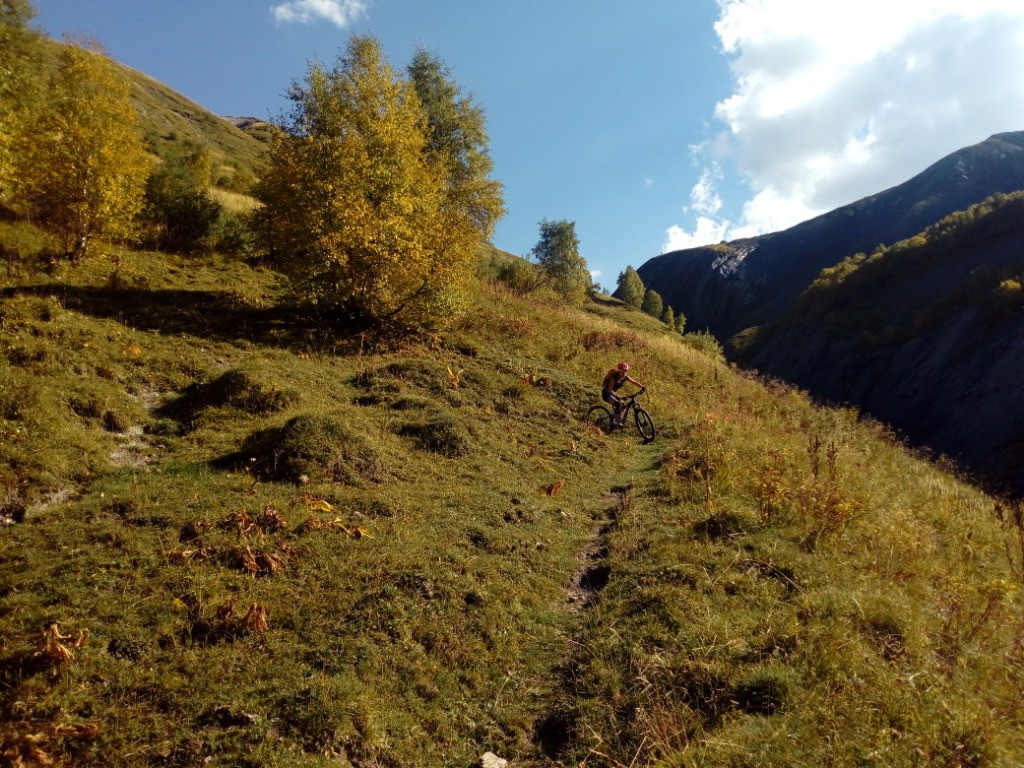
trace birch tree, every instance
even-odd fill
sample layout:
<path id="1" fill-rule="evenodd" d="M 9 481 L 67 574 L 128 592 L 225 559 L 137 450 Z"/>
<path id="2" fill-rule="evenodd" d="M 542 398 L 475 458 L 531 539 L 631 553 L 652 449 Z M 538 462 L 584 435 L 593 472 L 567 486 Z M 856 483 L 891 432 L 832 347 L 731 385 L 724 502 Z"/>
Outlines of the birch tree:
<path id="1" fill-rule="evenodd" d="M 116 238 L 132 235 L 136 218 L 143 205 L 143 189 L 150 165 L 140 133 L 137 114 L 130 101 L 130 83 L 98 49 L 66 43 L 59 52 L 57 69 L 50 84 L 47 103 L 29 119 L 19 122 L 11 147 L 11 201 L 16 211 L 37 220 L 59 236 L 66 251 L 75 259 L 85 256 L 92 241 L 100 235 Z"/>

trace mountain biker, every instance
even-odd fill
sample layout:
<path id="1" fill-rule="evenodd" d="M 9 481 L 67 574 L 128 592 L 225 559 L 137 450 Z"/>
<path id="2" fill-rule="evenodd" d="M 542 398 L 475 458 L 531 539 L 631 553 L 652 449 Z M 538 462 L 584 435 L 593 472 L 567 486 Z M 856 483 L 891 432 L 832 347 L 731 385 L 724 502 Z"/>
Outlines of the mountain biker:
<path id="1" fill-rule="evenodd" d="M 616 393 L 627 381 L 642 389 L 643 385 L 628 375 L 629 364 L 623 361 L 606 373 L 602 385 L 602 399 L 613 406 L 615 419 L 618 423 L 621 410 L 625 402 Z"/>

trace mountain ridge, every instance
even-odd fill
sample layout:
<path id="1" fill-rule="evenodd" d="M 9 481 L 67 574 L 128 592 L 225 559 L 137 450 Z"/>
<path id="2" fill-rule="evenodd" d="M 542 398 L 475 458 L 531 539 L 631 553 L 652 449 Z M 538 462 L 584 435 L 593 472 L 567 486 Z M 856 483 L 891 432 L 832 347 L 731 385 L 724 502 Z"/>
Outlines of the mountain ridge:
<path id="1" fill-rule="evenodd" d="M 1011 192 L 1024 188 L 1024 131 L 999 133 L 944 157 L 906 182 L 781 231 L 726 243 L 671 252 L 649 259 L 637 271 L 646 286 L 661 294 L 665 302 L 685 313 L 692 328 L 707 329 L 724 341 L 748 327 L 775 320 L 823 268 L 832 266 L 847 256 L 910 237 L 950 213 L 967 208 L 994 193 Z"/>

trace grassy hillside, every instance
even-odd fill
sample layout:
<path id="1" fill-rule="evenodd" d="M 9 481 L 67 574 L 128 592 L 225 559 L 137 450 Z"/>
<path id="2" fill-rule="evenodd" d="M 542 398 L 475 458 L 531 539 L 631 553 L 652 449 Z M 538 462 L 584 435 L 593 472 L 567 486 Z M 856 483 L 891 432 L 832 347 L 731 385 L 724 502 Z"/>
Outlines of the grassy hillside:
<path id="1" fill-rule="evenodd" d="M 951 216 L 911 238 L 869 254 L 858 254 L 823 272 L 779 321 L 742 333 L 730 342 L 730 353 L 743 364 L 802 385 L 822 399 L 853 403 L 907 433 L 917 443 L 957 458 L 977 476 L 1020 496 L 1024 491 L 1024 395 L 1019 384 L 1024 355 L 1021 333 L 1024 305 L 1024 192 L 994 197 Z"/>
<path id="2" fill-rule="evenodd" d="M 607 299 L 576 310 L 513 295 L 498 284 L 480 281 L 472 310 L 447 336 L 383 348 L 295 313 L 274 273 L 215 258 L 199 261 L 142 252 L 97 253 L 73 268 L 35 262 L 45 241 L 27 225 L 0 224 L 8 266 L 0 299 L 0 517 L 11 522 L 0 533 L 0 753 L 7 764 L 98 766 L 470 766 L 489 750 L 519 765 L 1010 766 L 1024 759 L 1020 516 L 902 449 L 884 430 L 849 411 L 817 410 L 799 392 L 754 382 L 620 303 Z M 580 420 L 605 370 L 624 357 L 645 384 L 660 438 L 645 446 L 631 430 L 606 436 Z"/>
<path id="3" fill-rule="evenodd" d="M 1020 285 L 1024 275 L 1024 262 L 1020 255 L 1024 232 L 1024 191 L 996 196 L 949 216 L 915 236 L 890 246 L 882 246 L 870 255 L 859 253 L 824 271 L 801 295 L 779 325 L 791 325 L 808 319 L 819 322 L 835 335 L 850 337 L 863 352 L 902 342 L 931 330 L 970 305 L 979 306 L 995 316 L 1005 316 L 1022 307 Z"/>
<path id="4" fill-rule="evenodd" d="M 271 131 L 268 123 L 255 119 L 239 120 L 240 127 L 227 119 L 216 115 L 151 77 L 117 62 L 113 63 L 132 84 L 131 100 L 139 115 L 144 141 L 155 156 L 163 158 L 181 151 L 189 145 L 205 147 L 210 152 L 213 182 L 217 187 L 242 192 L 246 192 L 258 176 Z M 61 43 L 40 38 L 44 68 L 53 69 Z"/>
<path id="5" fill-rule="evenodd" d="M 258 174 L 266 144 L 233 124 L 181 96 L 171 89 L 146 75 L 122 66 L 124 72 L 132 81 L 132 100 L 141 118 L 144 138 L 155 153 L 162 157 L 172 152 L 186 142 L 206 147 L 210 153 L 212 161 L 212 178 L 218 187 L 245 189 Z"/>

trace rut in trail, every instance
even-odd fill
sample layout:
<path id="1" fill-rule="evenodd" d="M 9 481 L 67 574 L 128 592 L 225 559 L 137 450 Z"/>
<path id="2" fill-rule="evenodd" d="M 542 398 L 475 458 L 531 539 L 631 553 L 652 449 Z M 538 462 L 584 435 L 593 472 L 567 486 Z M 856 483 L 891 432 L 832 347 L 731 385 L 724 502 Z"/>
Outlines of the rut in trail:
<path id="1" fill-rule="evenodd" d="M 625 521 L 633 500 L 634 489 L 648 487 L 647 476 L 657 467 L 660 456 L 658 447 L 650 447 L 633 454 L 634 463 L 629 468 L 618 466 L 619 477 L 629 478 L 626 482 L 612 487 L 605 495 L 599 512 L 592 513 L 593 526 L 588 542 L 579 555 L 579 563 L 565 592 L 563 606 L 567 616 L 568 633 L 561 663 L 553 669 L 551 678 L 556 687 L 538 702 L 538 713 L 533 726 L 533 744 L 545 760 L 558 762 L 567 756 L 574 743 L 580 739 L 578 716 L 572 694 L 578 684 L 582 661 L 580 654 L 586 640 L 587 612 L 595 608 L 602 592 L 616 576 L 613 571 L 611 554 L 616 531 Z"/>
<path id="2" fill-rule="evenodd" d="M 624 485 L 610 489 L 604 509 L 594 517 L 595 525 L 591 540 L 580 556 L 580 564 L 565 595 L 565 604 L 570 614 L 579 614 L 594 605 L 600 593 L 609 582 L 612 574 L 608 559 L 611 536 L 618 525 L 623 512 L 627 509 L 632 485 Z M 549 760 L 558 760 L 573 738 L 572 734 L 575 726 L 573 714 L 564 708 L 564 701 L 550 703 L 546 713 L 540 716 L 535 722 L 533 739 L 540 752 Z M 565 686 L 570 686 L 575 676 L 574 663 L 570 652 L 564 665 L 558 672 Z"/>
<path id="3" fill-rule="evenodd" d="M 618 524 L 622 512 L 627 506 L 631 486 L 619 486 L 612 489 L 609 495 L 610 503 L 596 519 L 596 526 L 592 540 L 582 554 L 581 563 L 566 594 L 566 602 L 571 612 L 576 613 L 590 606 L 608 582 L 611 574 L 611 568 L 607 561 L 609 551 L 608 540 Z"/>

